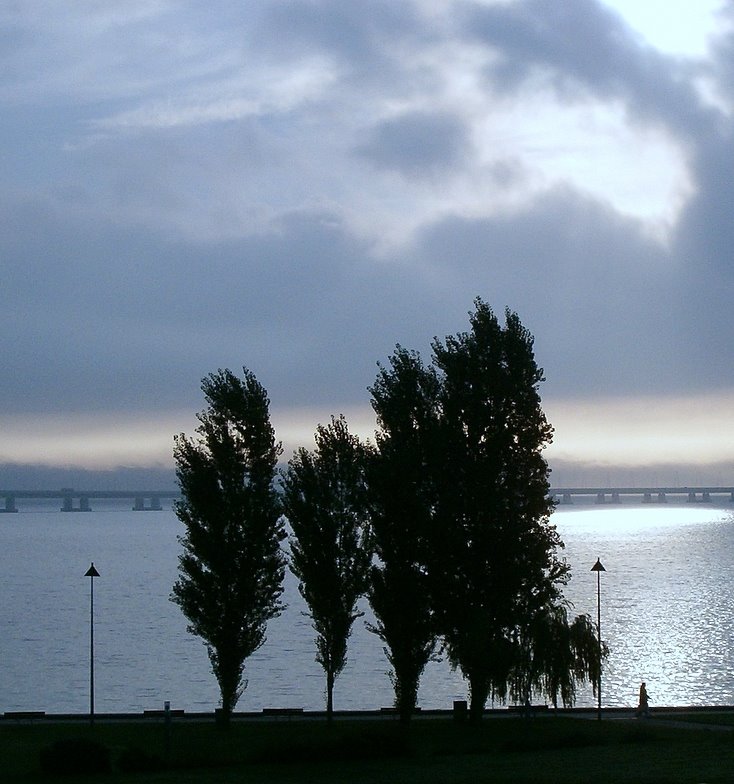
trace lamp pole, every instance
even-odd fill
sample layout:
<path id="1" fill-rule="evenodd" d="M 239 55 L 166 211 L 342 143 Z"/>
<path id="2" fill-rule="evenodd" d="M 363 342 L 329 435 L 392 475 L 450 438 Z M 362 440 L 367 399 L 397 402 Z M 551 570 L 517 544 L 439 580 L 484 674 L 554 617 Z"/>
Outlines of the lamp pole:
<path id="1" fill-rule="evenodd" d="M 592 572 L 596 572 L 597 576 L 597 619 L 598 641 L 598 682 L 597 686 L 598 706 L 598 720 L 601 721 L 601 708 L 602 698 L 601 694 L 602 676 L 602 650 L 601 627 L 600 596 L 600 573 L 606 570 L 598 557 L 597 561 L 591 569 Z"/>
<path id="2" fill-rule="evenodd" d="M 87 571 L 84 576 L 90 578 L 90 709 L 89 713 L 90 717 L 90 725 L 94 725 L 94 594 L 93 587 L 95 578 L 100 576 L 92 561 L 90 568 Z"/>

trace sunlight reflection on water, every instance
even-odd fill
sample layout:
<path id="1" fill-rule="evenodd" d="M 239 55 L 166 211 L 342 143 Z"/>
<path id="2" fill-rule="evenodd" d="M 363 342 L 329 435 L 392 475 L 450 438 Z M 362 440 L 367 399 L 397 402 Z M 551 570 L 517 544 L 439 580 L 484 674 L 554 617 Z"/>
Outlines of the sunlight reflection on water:
<path id="1" fill-rule="evenodd" d="M 599 556 L 607 570 L 601 577 L 602 635 L 612 649 L 603 684 L 603 704 L 624 706 L 635 704 L 640 681 L 646 681 L 652 705 L 731 704 L 734 693 L 732 642 L 734 638 L 734 609 L 731 602 L 734 543 L 734 528 L 729 511 L 708 508 L 670 507 L 625 509 L 559 511 L 553 516 L 566 546 L 566 556 L 575 569 L 567 594 L 578 610 L 596 617 L 596 578 L 586 572 Z"/>
<path id="2" fill-rule="evenodd" d="M 89 669 L 89 582 L 82 577 L 92 560 L 102 575 L 95 583 L 95 688 L 97 712 L 132 711 L 161 707 L 164 699 L 185 710 L 213 710 L 219 697 L 203 644 L 186 632 L 186 620 L 168 599 L 177 568 L 179 524 L 172 512 L 136 513 L 99 505 L 93 513 L 60 513 L 54 508 L 0 516 L 0 570 L 4 584 L 0 615 L 2 662 L 0 666 L 0 710 L 39 710 L 83 713 L 88 709 Z M 596 617 L 596 576 L 589 571 L 598 556 L 606 568 L 601 581 L 602 631 L 612 650 L 603 685 L 604 705 L 633 705 L 640 681 L 646 680 L 653 705 L 728 704 L 734 701 L 734 608 L 731 601 L 734 543 L 734 526 L 727 510 L 698 506 L 672 507 L 580 508 L 558 510 L 553 518 L 567 546 L 564 553 L 574 571 L 566 593 L 577 611 Z M 269 626 L 267 643 L 247 662 L 248 687 L 238 707 L 244 711 L 286 705 L 320 710 L 324 703 L 324 677 L 314 658 L 313 634 L 293 578 L 288 576 L 285 597 L 289 609 Z M 393 702 L 382 646 L 359 619 L 355 625 L 347 667 L 336 683 L 335 705 L 343 709 L 377 708 Z M 419 696 L 422 707 L 449 708 L 453 700 L 467 697 L 463 679 L 442 662 L 428 665 Z M 589 689 L 579 695 L 579 705 L 596 704 Z"/>

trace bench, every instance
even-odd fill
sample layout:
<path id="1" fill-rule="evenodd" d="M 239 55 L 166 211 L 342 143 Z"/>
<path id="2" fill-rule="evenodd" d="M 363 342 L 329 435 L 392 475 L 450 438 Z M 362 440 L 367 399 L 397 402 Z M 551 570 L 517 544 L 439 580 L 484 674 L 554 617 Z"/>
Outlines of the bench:
<path id="1" fill-rule="evenodd" d="M 547 703 L 542 705 L 514 705 L 508 706 L 508 711 L 516 713 L 521 713 L 533 716 L 540 712 L 545 712 L 549 710 Z"/>
<path id="2" fill-rule="evenodd" d="M 290 718 L 294 716 L 302 715 L 305 709 L 301 708 L 263 708 L 261 713 L 265 716 L 283 717 Z"/>
<path id="3" fill-rule="evenodd" d="M 3 715 L 5 719 L 9 719 L 19 721 L 41 719 L 45 717 L 45 711 L 5 711 Z"/>

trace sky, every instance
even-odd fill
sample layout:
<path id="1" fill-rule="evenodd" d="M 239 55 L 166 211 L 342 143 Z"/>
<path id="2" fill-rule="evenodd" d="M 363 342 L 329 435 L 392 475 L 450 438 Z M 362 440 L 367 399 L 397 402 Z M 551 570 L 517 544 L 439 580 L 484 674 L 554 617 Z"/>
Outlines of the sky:
<path id="1" fill-rule="evenodd" d="M 430 340 L 465 330 L 477 295 L 500 313 L 513 309 L 535 337 L 535 357 L 546 373 L 540 396 L 556 437 L 547 451 L 554 486 L 594 484 L 734 484 L 734 264 L 734 2 L 709 0 L 349 0 L 191 0 L 17 0 L 0 6 L 0 356 L 0 486 L 53 482 L 60 476 L 111 483 L 116 476 L 171 478 L 173 434 L 192 433 L 204 403 L 199 382 L 216 368 L 251 369 L 270 394 L 272 418 L 287 461 L 296 445 L 312 446 L 316 425 L 344 412 L 352 430 L 367 438 L 375 430 L 367 389 L 397 343 L 430 357 Z"/>

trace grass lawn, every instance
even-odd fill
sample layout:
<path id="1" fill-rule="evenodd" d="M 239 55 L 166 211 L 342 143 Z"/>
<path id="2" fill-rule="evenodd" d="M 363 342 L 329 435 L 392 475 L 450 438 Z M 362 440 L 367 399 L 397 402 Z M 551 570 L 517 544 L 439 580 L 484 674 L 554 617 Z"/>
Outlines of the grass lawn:
<path id="1" fill-rule="evenodd" d="M 40 750 L 59 740 L 91 738 L 109 748 L 114 770 L 102 778 L 111 782 L 245 782 L 249 784 L 389 782 L 397 784 L 441 784 L 480 782 L 608 783 L 682 782 L 729 782 L 734 780 L 734 737 L 728 733 L 610 720 L 601 722 L 554 716 L 527 720 L 522 718 L 488 718 L 478 727 L 441 718 L 416 720 L 407 732 L 394 720 L 336 720 L 331 728 L 321 721 L 292 720 L 236 722 L 227 732 L 216 728 L 213 723 L 173 722 L 168 760 L 164 724 L 141 722 L 88 725 L 39 723 L 31 725 L 0 723 L 0 782 L 35 782 L 52 780 L 40 770 Z M 68 775 L 59 780 L 67 782 L 87 782 L 100 776 Z M 125 760 L 135 771 L 122 772 Z"/>
<path id="2" fill-rule="evenodd" d="M 687 712 L 683 711 L 661 715 L 652 714 L 653 718 L 674 721 L 680 721 L 692 723 L 699 723 L 703 725 L 734 726 L 734 712 L 730 711 L 715 712 L 715 708 L 704 712 L 695 711 Z"/>

